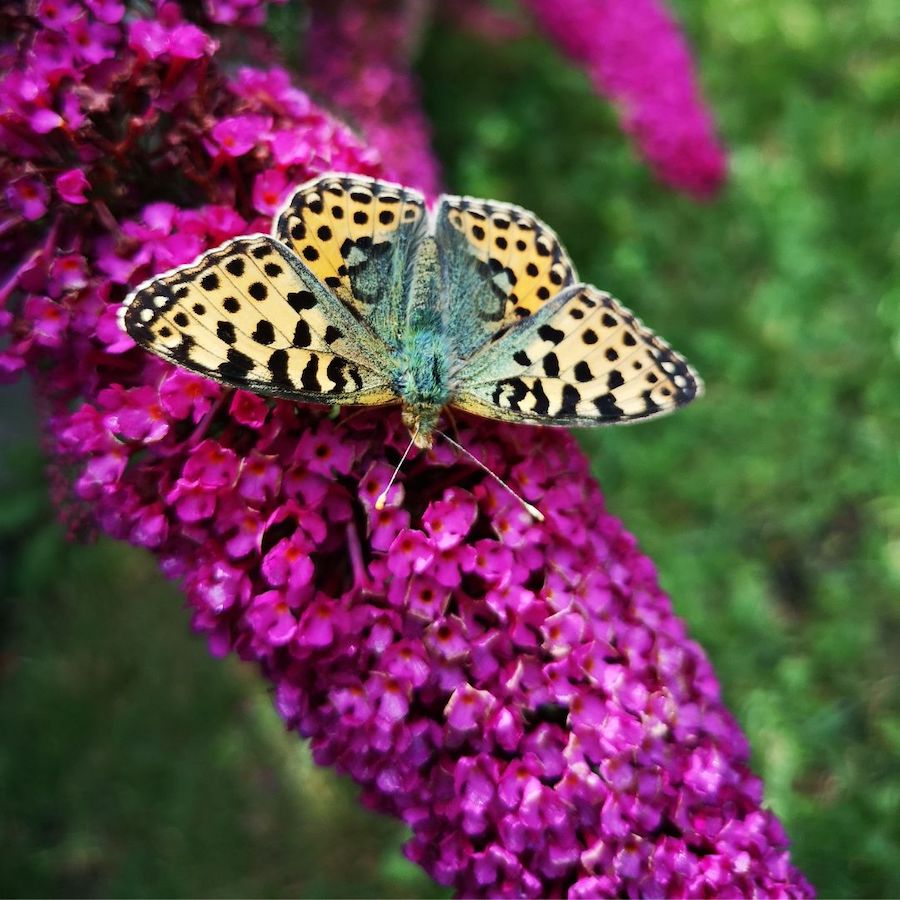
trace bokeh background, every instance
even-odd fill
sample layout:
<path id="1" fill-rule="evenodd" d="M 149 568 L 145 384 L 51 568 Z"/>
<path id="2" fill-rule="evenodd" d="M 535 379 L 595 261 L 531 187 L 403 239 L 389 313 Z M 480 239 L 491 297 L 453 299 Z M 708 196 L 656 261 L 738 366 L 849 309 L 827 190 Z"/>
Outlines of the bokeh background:
<path id="1" fill-rule="evenodd" d="M 608 502 L 655 560 L 676 608 L 715 665 L 727 701 L 748 735 L 766 796 L 793 839 L 795 859 L 824 897 L 900 895 L 900 568 L 900 165 L 900 5 L 894 0 L 670 0 L 694 48 L 701 80 L 731 154 L 730 182 L 715 202 L 699 205 L 659 185 L 627 146 L 611 109 L 595 96 L 585 76 L 537 38 L 490 44 L 443 22 L 427 31 L 417 64 L 438 152 L 450 190 L 515 201 L 536 211 L 557 230 L 584 278 L 620 296 L 694 362 L 708 383 L 704 400 L 670 419 L 583 436 Z M 68 544 L 50 506 L 33 401 L 25 386 L 0 391 L 0 893 L 6 896 L 444 896 L 400 854 L 403 829 L 358 807 L 353 785 L 313 766 L 303 745 L 283 732 L 262 682 L 232 660 L 216 661 L 191 634 L 179 592 L 159 575 L 148 554 L 114 542 Z M 279 38 L 290 51 L 295 31 L 290 6 L 275 20 Z"/>

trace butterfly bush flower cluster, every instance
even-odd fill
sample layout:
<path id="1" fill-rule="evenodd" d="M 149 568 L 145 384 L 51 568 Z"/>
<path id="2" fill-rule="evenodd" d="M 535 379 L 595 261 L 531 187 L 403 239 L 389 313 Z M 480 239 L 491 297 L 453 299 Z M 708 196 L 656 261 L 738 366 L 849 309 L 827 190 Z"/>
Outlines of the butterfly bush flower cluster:
<path id="1" fill-rule="evenodd" d="M 715 136 L 713 124 L 700 95 L 687 45 L 674 20 L 659 0 L 521 0 L 535 16 L 538 26 L 574 61 L 584 66 L 599 91 L 611 97 L 620 108 L 622 124 L 662 181 L 699 197 L 709 197 L 722 185 L 726 172 L 726 156 Z"/>
<path id="2" fill-rule="evenodd" d="M 0 167 L 4 188 L 0 225 L 0 368 L 6 380 L 29 371 L 43 402 L 55 493 L 74 527 L 87 525 L 151 551 L 187 594 L 195 628 L 218 654 L 234 653 L 257 666 L 273 686 L 276 707 L 288 726 L 310 740 L 317 761 L 354 777 L 371 807 L 401 818 L 412 830 L 406 853 L 440 882 L 467 896 L 810 896 L 811 888 L 789 861 L 786 837 L 774 816 L 761 807 L 761 784 L 748 769 L 746 741 L 721 702 L 714 674 L 660 590 L 652 564 L 605 505 L 574 442 L 564 434 L 460 420 L 461 440 L 547 516 L 539 524 L 503 489 L 442 443 L 409 459 L 381 510 L 376 505 L 407 438 L 397 413 L 330 414 L 229 389 L 171 366 L 136 347 L 116 326 L 115 307 L 135 284 L 237 234 L 262 229 L 291 185 L 328 169 L 381 173 L 379 155 L 313 102 L 281 68 L 227 68 L 212 29 L 221 12 L 187 20 L 180 6 L 164 3 L 147 19 L 114 0 L 41 0 L 24 16 L 18 3 L 0 3 Z M 425 164 L 410 180 L 427 186 L 435 168 Z M 244 16 L 254 7 L 231 3 Z"/>
<path id="3" fill-rule="evenodd" d="M 439 170 L 430 148 L 430 129 L 420 105 L 418 86 L 410 70 L 411 58 L 430 5 L 426 0 L 405 0 L 398 2 L 377 0 L 311 0 L 311 25 L 306 40 L 305 70 L 312 85 L 332 102 L 359 127 L 371 144 L 379 150 L 384 161 L 386 176 L 405 184 L 415 184 L 427 194 L 434 195 L 439 189 Z"/>

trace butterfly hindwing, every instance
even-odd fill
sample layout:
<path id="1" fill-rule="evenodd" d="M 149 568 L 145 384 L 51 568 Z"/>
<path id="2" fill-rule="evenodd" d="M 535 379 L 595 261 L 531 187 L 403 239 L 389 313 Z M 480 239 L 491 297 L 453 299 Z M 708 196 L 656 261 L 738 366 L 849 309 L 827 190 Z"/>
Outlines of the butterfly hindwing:
<path id="1" fill-rule="evenodd" d="M 310 402 L 376 404 L 396 401 L 386 379 L 388 349 L 373 335 L 303 267 L 291 251 L 269 236 L 255 235 L 229 241 L 193 262 L 142 284 L 123 304 L 122 321 L 125 329 L 136 342 L 164 358 L 206 376 L 248 390 Z"/>
<path id="2" fill-rule="evenodd" d="M 352 311 L 366 322 L 388 344 L 394 345 L 408 287 L 413 256 L 428 224 L 424 198 L 418 191 L 359 175 L 325 175 L 300 187 L 286 204 L 275 226 L 275 235 L 295 252 L 314 275 Z"/>
<path id="3" fill-rule="evenodd" d="M 463 357 L 471 355 L 479 345 L 514 323 L 533 314 L 558 293 L 578 279 L 573 266 L 554 232 L 530 212 L 512 204 L 448 195 L 442 197 L 435 214 L 436 221 L 435 234 L 442 262 L 442 273 L 450 303 L 451 328 L 457 322 L 456 341 Z M 481 327 L 472 328 L 473 321 Z"/>
<path id="4" fill-rule="evenodd" d="M 702 383 L 684 360 L 610 295 L 584 284 L 570 287 L 471 360 L 467 369 L 461 372 L 458 392 L 451 404 L 486 417 L 548 425 L 594 425 L 626 422 L 665 413 L 689 402 L 702 391 Z"/>

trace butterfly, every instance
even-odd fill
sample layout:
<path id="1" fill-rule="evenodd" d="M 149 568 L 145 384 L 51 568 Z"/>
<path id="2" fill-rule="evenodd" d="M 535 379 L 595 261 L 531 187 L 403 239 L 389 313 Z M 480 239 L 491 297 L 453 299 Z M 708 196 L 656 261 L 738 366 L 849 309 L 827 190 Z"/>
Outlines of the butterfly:
<path id="1" fill-rule="evenodd" d="M 308 403 L 374 406 L 398 403 L 416 446 L 430 448 L 441 412 L 449 406 L 490 419 L 553 426 L 590 426 L 629 422 L 666 413 L 698 397 L 703 385 L 686 361 L 609 294 L 579 281 L 571 261 L 554 232 L 532 213 L 509 203 L 443 194 L 430 212 L 422 194 L 407 187 L 358 175 L 331 173 L 299 186 L 276 217 L 272 235 L 254 234 L 230 240 L 192 262 L 145 281 L 123 301 L 119 324 L 140 346 L 182 367 L 237 388 Z"/>

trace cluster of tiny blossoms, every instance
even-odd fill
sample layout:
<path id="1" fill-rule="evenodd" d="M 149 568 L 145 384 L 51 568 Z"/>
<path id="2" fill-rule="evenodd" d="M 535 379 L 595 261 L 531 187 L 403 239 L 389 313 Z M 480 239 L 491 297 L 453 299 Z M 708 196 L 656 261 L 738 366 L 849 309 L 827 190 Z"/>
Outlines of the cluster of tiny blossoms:
<path id="1" fill-rule="evenodd" d="M 539 26 L 571 59 L 584 66 L 599 91 L 611 97 L 620 106 L 622 127 L 631 135 L 657 175 L 666 183 L 701 198 L 711 196 L 722 185 L 726 172 L 726 157 L 716 138 L 711 117 L 704 104 L 696 81 L 689 49 L 674 20 L 659 0 L 521 0 L 534 14 Z"/>
<path id="2" fill-rule="evenodd" d="M 361 131 L 382 156 L 386 176 L 405 184 L 415 184 L 431 196 L 439 189 L 439 170 L 430 148 L 430 128 L 420 106 L 418 86 L 410 68 L 412 55 L 431 6 L 428 0 L 310 0 L 311 21 L 306 42 L 304 69 L 310 84 L 335 104 Z"/>
<path id="3" fill-rule="evenodd" d="M 261 668 L 286 723 L 311 740 L 317 760 L 357 779 L 370 806 L 404 819 L 413 835 L 406 852 L 438 880 L 466 896 L 811 895 L 811 888 L 789 862 L 786 838 L 775 818 L 761 808 L 761 783 L 748 771 L 746 742 L 722 704 L 709 663 L 674 616 L 649 561 L 604 504 L 573 441 L 560 433 L 460 420 L 461 440 L 547 516 L 538 524 L 501 488 L 445 445 L 412 455 L 381 511 L 374 506 L 408 437 L 395 412 L 340 415 L 234 391 L 170 366 L 133 345 L 115 326 L 115 308 L 128 291 L 147 276 L 186 261 L 233 234 L 261 229 L 292 184 L 330 168 L 379 173 L 378 157 L 292 84 L 285 70 L 244 68 L 225 76 L 214 37 L 171 2 L 144 19 L 114 0 L 40 0 L 23 15 L 19 3 L 0 3 L 0 171 L 4 186 L 0 225 L 0 373 L 30 372 L 45 405 L 48 443 L 82 521 L 152 552 L 187 593 L 195 625 L 218 655 L 233 652 Z M 426 165 L 414 180 L 426 186 L 434 170 Z"/>

